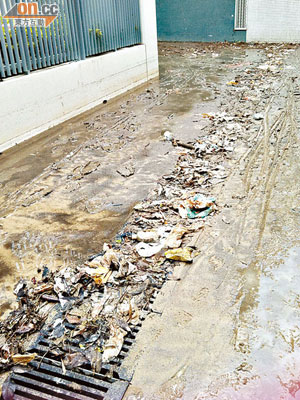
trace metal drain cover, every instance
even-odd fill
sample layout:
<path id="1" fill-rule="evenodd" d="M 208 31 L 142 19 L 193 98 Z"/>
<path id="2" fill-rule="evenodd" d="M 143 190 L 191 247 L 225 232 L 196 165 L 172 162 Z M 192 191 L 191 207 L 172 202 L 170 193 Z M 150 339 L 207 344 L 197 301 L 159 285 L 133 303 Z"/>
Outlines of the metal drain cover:
<path id="1" fill-rule="evenodd" d="M 35 344 L 31 347 L 30 351 L 37 354 L 36 358 L 28 364 L 29 368 L 19 372 L 14 372 L 10 374 L 10 379 L 15 388 L 13 400 L 93 400 L 122 400 L 132 378 L 133 371 L 129 372 L 122 368 L 122 363 L 134 342 L 145 318 L 142 317 L 139 324 L 130 326 L 131 332 L 125 337 L 123 346 L 118 357 L 108 364 L 103 364 L 99 373 L 95 373 L 89 365 L 76 368 L 75 370 L 63 370 L 59 355 L 60 351 L 58 346 L 49 339 L 49 332 L 44 330 Z M 69 338 L 64 346 L 64 351 L 80 352 L 79 342 Z M 150 304 L 153 303 L 157 293 L 155 293 L 150 300 Z"/>
<path id="2" fill-rule="evenodd" d="M 102 400 L 121 400 L 130 382 L 109 376 L 109 370 L 104 369 L 98 374 L 83 368 L 78 368 L 78 372 L 70 371 L 63 371 L 59 362 L 47 357 L 40 357 L 37 361 L 33 361 L 28 365 L 32 368 L 24 373 L 14 373 L 10 376 L 12 381 L 16 386 L 14 400 L 21 400 L 29 399 L 40 400 L 89 400 L 93 399 Z"/>
<path id="3" fill-rule="evenodd" d="M 16 388 L 14 396 L 14 400 L 77 400 L 121 400 L 123 397 L 129 385 L 131 379 L 122 368 L 121 364 L 135 340 L 135 337 L 140 327 L 136 327 L 130 336 L 126 338 L 120 354 L 112 363 L 103 365 L 101 369 L 100 373 L 95 373 L 87 366 L 79 367 L 74 371 L 67 370 L 63 371 L 61 362 L 57 360 L 57 353 L 53 349 L 57 348 L 51 341 L 44 337 L 40 338 L 36 344 L 32 347 L 31 351 L 38 354 L 35 360 L 29 363 L 29 368 L 21 373 L 12 373 L 10 378 Z M 78 346 L 70 344 L 65 346 L 73 350 L 78 350 Z"/>

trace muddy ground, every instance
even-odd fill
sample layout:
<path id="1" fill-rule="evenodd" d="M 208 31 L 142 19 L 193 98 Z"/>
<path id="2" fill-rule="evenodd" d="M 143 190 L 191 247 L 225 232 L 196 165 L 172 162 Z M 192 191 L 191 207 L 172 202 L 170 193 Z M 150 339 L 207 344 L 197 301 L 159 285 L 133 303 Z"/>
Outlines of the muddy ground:
<path id="1" fill-rule="evenodd" d="M 195 45 L 191 44 L 161 45 L 160 49 L 160 79 L 14 148 L 1 155 L 0 187 L 0 214 L 1 312 L 6 312 L 15 307 L 13 288 L 19 277 L 38 277 L 43 266 L 55 269 L 70 264 L 78 264 L 101 249 L 103 242 L 110 240 L 127 220 L 134 204 L 146 197 L 161 176 L 170 173 L 176 164 L 179 150 L 163 138 L 166 130 L 173 132 L 176 138 L 185 142 L 193 141 L 210 128 L 211 120 L 204 115 L 223 111 L 243 126 L 242 136 L 234 145 L 231 159 L 223 162 L 229 176 L 210 191 L 217 199 L 219 213 L 210 220 L 201 234 L 196 236 L 201 253 L 192 266 L 181 265 L 175 270 L 180 281 L 166 283 L 155 304 L 156 311 L 146 321 L 135 346 L 126 361 L 127 366 L 135 372 L 127 399 L 291 399 L 300 397 L 299 326 L 299 253 L 299 197 L 300 193 L 299 172 L 299 50 L 294 46 Z M 249 87 L 243 87 L 239 80 L 248 75 L 253 78 Z M 262 113 L 263 119 L 253 119 L 254 113 Z"/>
<path id="2" fill-rule="evenodd" d="M 225 49 L 218 63 L 210 55 L 199 62 L 187 54 L 186 65 L 182 65 L 183 57 L 176 52 L 165 55 L 163 49 L 160 62 L 161 78 L 138 90 L 57 127 L 2 154 L 0 176 L 0 236 L 1 244 L 0 253 L 2 286 L 0 301 L 3 311 L 10 308 L 12 288 L 19 277 L 33 277 L 45 265 L 52 269 L 71 263 L 84 261 L 89 255 L 98 253 L 104 242 L 114 236 L 126 220 L 134 204 L 145 197 L 161 175 L 171 170 L 177 158 L 176 152 L 171 144 L 162 141 L 164 131 L 176 129 L 176 133 L 185 140 L 196 138 L 202 126 L 206 124 L 205 120 L 195 124 L 191 114 L 217 110 L 221 99 L 216 97 L 215 90 L 221 77 L 226 80 L 230 75 L 224 65 L 241 60 L 240 50 Z M 116 172 L 124 164 L 134 169 L 134 175 L 126 178 Z"/>

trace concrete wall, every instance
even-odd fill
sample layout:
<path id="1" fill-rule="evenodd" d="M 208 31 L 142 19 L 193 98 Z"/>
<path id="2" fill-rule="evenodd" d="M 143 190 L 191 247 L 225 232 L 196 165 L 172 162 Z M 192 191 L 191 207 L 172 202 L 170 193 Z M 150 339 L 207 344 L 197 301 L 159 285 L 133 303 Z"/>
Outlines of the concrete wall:
<path id="1" fill-rule="evenodd" d="M 142 35 L 142 41 L 145 45 L 146 56 L 147 60 L 147 72 L 150 78 L 154 75 L 156 76 L 159 67 L 158 64 L 158 50 L 157 27 L 156 2 L 155 0 L 140 0 L 141 25 Z"/>
<path id="2" fill-rule="evenodd" d="M 155 0 L 140 0 L 141 6 L 142 40 L 143 44 L 109 53 L 78 62 L 74 62 L 34 72 L 26 76 L 24 75 L 6 79 L 0 83 L 0 152 L 68 119 L 128 90 L 158 76 L 158 63 Z"/>
<path id="3" fill-rule="evenodd" d="M 246 41 L 246 31 L 234 31 L 235 0 L 157 0 L 158 39 L 162 41 L 200 41 L 204 42 L 231 41 Z"/>
<path id="4" fill-rule="evenodd" d="M 248 0 L 248 17 L 247 42 L 300 42 L 300 0 Z"/>

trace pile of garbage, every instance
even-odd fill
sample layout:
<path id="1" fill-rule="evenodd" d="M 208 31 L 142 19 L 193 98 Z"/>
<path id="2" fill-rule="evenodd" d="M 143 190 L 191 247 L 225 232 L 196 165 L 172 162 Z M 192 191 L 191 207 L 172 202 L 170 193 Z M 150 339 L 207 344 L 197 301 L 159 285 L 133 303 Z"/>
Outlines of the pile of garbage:
<path id="1" fill-rule="evenodd" d="M 112 244 L 104 244 L 101 253 L 93 256 L 82 265 L 66 267 L 53 273 L 45 266 L 40 279 L 35 278 L 30 281 L 21 280 L 15 288 L 19 306 L 0 326 L 0 347 L 1 351 L 0 368 L 1 372 L 11 369 L 16 364 L 26 365 L 40 355 L 30 352 L 31 345 L 44 333 L 52 344 L 51 350 L 61 362 L 63 369 L 72 369 L 89 364 L 95 372 L 99 372 L 103 364 L 108 363 L 119 355 L 126 336 L 149 312 L 153 312 L 150 300 L 168 279 L 174 279 L 173 274 L 175 262 L 192 263 L 199 250 L 190 245 L 192 234 L 203 228 L 205 219 L 217 211 L 216 201 L 213 197 L 204 195 L 202 186 L 207 187 L 202 177 L 211 178 L 198 141 L 189 149 L 181 150 L 177 165 L 172 175 L 164 176 L 148 199 L 136 205 L 128 222 Z M 67 344 L 79 343 L 78 351 L 71 351 Z"/>

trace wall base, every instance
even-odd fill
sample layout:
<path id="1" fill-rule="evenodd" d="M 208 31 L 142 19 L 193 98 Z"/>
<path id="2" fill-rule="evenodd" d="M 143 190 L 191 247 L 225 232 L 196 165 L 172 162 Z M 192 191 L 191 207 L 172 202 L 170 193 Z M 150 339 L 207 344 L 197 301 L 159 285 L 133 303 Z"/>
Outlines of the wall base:
<path id="1" fill-rule="evenodd" d="M 104 101 L 117 96 L 137 86 L 142 84 L 158 75 L 158 70 L 151 70 L 151 77 L 149 74 L 146 56 L 145 45 L 139 45 L 95 57 L 82 61 L 70 63 L 34 72 L 27 76 L 19 76 L 8 79 L 0 83 L 1 96 L 0 101 L 0 148 L 1 152 L 48 129 L 65 121 L 100 104 Z"/>

